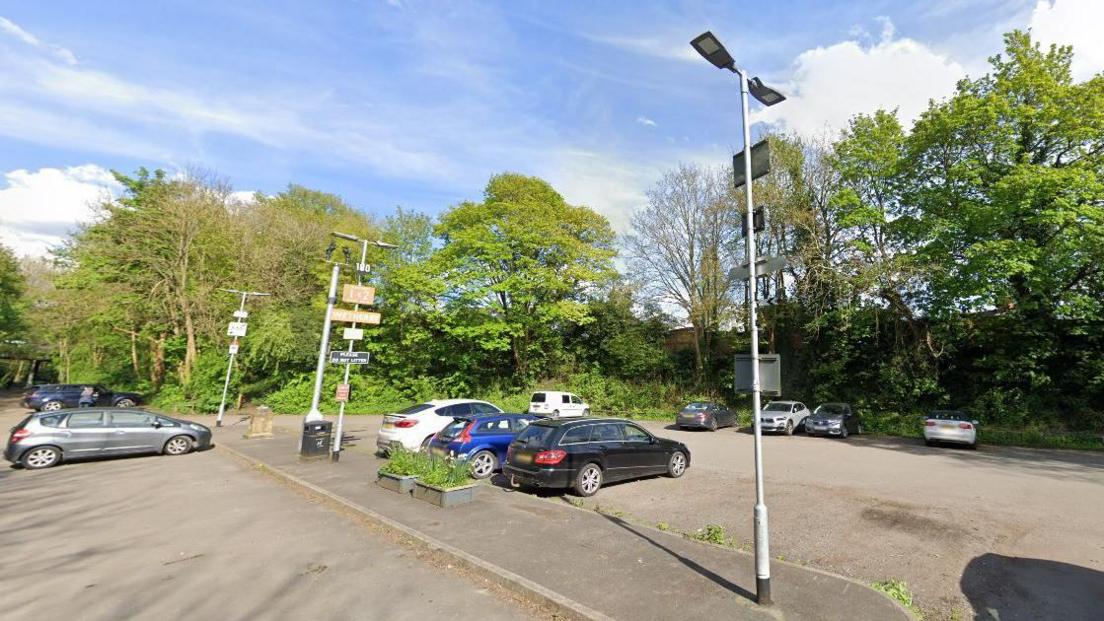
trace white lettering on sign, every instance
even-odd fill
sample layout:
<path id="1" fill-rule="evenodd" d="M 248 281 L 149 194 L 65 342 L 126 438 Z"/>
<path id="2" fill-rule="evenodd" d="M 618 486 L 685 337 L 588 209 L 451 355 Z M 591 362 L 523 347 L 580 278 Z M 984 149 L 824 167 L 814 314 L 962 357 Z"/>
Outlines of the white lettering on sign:
<path id="1" fill-rule="evenodd" d="M 370 305 L 374 304 L 374 299 L 375 291 L 374 287 L 349 284 L 344 284 L 342 292 L 342 301 L 348 303 L 366 305 Z"/>
<path id="2" fill-rule="evenodd" d="M 331 320 L 352 323 L 362 323 L 374 325 L 379 325 L 381 316 L 378 312 L 361 311 L 356 311 L 334 308 L 331 314 Z"/>

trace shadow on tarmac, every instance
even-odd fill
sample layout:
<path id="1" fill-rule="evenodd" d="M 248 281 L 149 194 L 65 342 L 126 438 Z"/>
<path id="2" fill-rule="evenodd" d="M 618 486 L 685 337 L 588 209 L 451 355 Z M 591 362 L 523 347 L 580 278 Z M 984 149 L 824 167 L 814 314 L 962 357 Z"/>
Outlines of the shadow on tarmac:
<path id="1" fill-rule="evenodd" d="M 1101 607 L 1104 603 L 1104 572 L 1055 561 L 1016 557 L 988 553 L 974 558 L 967 564 L 959 585 L 975 611 L 974 621 L 1010 621 L 1046 619 L 1060 619 L 1070 621 L 1101 619 Z"/>

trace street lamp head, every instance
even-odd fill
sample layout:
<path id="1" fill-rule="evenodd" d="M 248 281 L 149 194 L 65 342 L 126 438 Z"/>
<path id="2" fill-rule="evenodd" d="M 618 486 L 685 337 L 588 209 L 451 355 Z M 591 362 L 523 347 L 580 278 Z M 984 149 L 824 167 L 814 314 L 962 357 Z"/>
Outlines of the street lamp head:
<path id="1" fill-rule="evenodd" d="M 378 240 L 372 243 L 377 246 L 381 248 L 388 249 L 395 249 L 399 247 L 396 245 Z"/>
<path id="2" fill-rule="evenodd" d="M 765 106 L 771 106 L 785 100 L 785 98 L 781 93 L 763 84 L 760 78 L 756 77 L 748 80 L 748 88 L 751 94 L 761 103 Z"/>
<path id="3" fill-rule="evenodd" d="M 361 240 L 359 238 L 353 235 L 337 232 L 332 232 L 331 234 L 336 237 L 356 242 Z"/>
<path id="4" fill-rule="evenodd" d="M 719 41 L 710 31 L 706 32 L 693 39 L 691 43 L 695 50 L 711 63 L 718 68 L 735 71 L 735 61 Z"/>

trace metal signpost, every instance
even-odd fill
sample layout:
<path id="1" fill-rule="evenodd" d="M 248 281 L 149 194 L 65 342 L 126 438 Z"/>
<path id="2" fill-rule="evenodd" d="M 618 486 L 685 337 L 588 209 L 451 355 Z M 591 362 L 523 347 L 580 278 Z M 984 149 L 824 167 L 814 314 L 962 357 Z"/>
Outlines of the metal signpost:
<path id="1" fill-rule="evenodd" d="M 765 158 L 766 167 L 753 168 L 753 160 L 757 159 L 750 142 L 749 94 L 754 95 L 759 102 L 768 107 L 785 100 L 781 94 L 766 86 L 757 78 L 749 80 L 746 70 L 738 69 L 733 58 L 714 35 L 708 31 L 691 40 L 691 45 L 707 60 L 716 67 L 738 74 L 740 80 L 743 141 L 742 174 L 734 170 L 734 180 L 738 183 L 743 180 L 746 201 L 747 265 L 758 267 L 755 242 L 754 202 L 752 192 L 752 180 L 764 174 L 769 167 L 769 157 Z M 770 569 L 767 510 L 765 502 L 762 461 L 762 434 L 760 417 L 761 397 L 756 302 L 756 278 L 750 277 L 749 281 L 749 325 L 751 341 L 751 382 L 756 492 L 756 503 L 754 507 L 754 530 L 757 603 L 764 605 L 771 604 L 770 585 Z M 769 155 L 769 147 L 759 147 Z"/>
<path id="2" fill-rule="evenodd" d="M 316 373 L 311 409 L 305 418 L 305 422 L 321 421 L 323 417 L 319 409 L 324 370 L 328 359 L 330 363 L 345 365 L 343 381 L 335 395 L 339 405 L 338 419 L 330 458 L 335 462 L 339 460 L 343 433 L 343 422 L 346 403 L 350 397 L 349 377 L 351 364 L 367 365 L 370 358 L 369 353 L 353 351 L 355 342 L 363 339 L 363 330 L 356 327 L 358 323 L 376 325 L 380 324 L 380 313 L 358 310 L 361 304 L 373 304 L 375 300 L 375 288 L 361 285 L 364 275 L 371 269 L 367 262 L 367 250 L 369 243 L 382 248 L 392 249 L 398 246 L 380 241 L 369 241 L 349 234 L 333 232 L 333 236 L 362 244 L 360 261 L 356 266 L 357 284 L 344 284 L 342 291 L 342 301 L 355 304 L 353 310 L 336 309 L 337 297 L 337 287 L 341 264 L 331 260 L 336 244 L 332 242 L 326 252 L 328 261 L 334 264 L 329 291 L 328 302 Z M 349 341 L 347 352 L 333 351 L 327 356 L 332 321 L 349 322 L 352 326 L 343 330 L 343 338 Z M 350 250 L 346 246 L 343 250 L 347 264 L 350 260 Z"/>
<path id="3" fill-rule="evenodd" d="M 248 312 L 244 310 L 247 298 L 251 296 L 269 296 L 269 293 L 241 291 L 232 289 L 221 289 L 224 291 L 241 295 L 241 303 L 239 309 L 232 314 L 236 320 L 228 324 L 228 336 L 232 336 L 233 340 L 229 348 L 229 358 L 222 395 L 216 421 L 216 426 L 221 428 L 234 360 L 239 348 L 238 338 L 246 336 L 247 326 L 245 321 L 248 317 Z"/>

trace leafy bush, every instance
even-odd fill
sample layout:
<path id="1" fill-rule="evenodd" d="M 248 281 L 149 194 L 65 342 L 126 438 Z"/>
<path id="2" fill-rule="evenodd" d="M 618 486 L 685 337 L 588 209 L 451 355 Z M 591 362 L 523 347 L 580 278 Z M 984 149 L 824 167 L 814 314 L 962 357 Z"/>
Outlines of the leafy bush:
<path id="1" fill-rule="evenodd" d="M 433 462 L 426 454 L 407 450 L 401 447 L 396 447 L 390 451 L 388 462 L 379 471 L 398 476 L 423 476 L 433 468 Z"/>
<path id="2" fill-rule="evenodd" d="M 430 461 L 430 466 L 426 472 L 420 476 L 421 483 L 447 489 L 458 487 L 474 482 L 470 475 L 470 466 L 467 460 L 438 459 Z"/>
<path id="3" fill-rule="evenodd" d="M 353 373 L 350 377 L 351 395 L 346 407 L 346 414 L 378 414 L 397 411 L 411 404 L 413 401 L 396 388 L 375 377 Z M 299 374 L 282 388 L 257 400 L 279 414 L 291 414 L 304 413 L 309 409 L 313 392 L 314 374 Z M 338 404 L 334 399 L 335 390 L 341 379 L 337 373 L 330 373 L 324 379 L 320 406 L 324 411 L 337 412 Z"/>
<path id="4" fill-rule="evenodd" d="M 689 534 L 688 537 L 695 540 L 722 546 L 727 546 L 732 545 L 732 540 L 728 537 L 724 527 L 716 524 L 707 524 L 705 527 Z"/>

